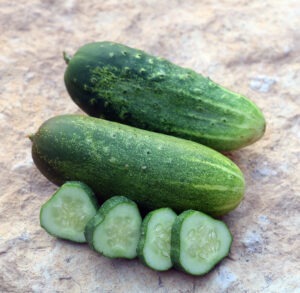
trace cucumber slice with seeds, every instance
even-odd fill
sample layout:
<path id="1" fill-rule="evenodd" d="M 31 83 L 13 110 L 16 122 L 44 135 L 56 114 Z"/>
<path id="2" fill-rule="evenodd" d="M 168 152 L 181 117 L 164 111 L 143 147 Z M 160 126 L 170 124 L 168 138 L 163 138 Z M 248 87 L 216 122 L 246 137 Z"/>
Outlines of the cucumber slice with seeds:
<path id="1" fill-rule="evenodd" d="M 141 237 L 138 246 L 137 252 L 140 259 L 145 265 L 155 270 L 159 271 L 163 271 L 167 270 L 172 267 L 172 263 L 170 255 L 171 245 L 171 229 L 177 215 L 175 213 L 172 209 L 168 208 L 162 208 L 153 211 L 148 214 L 144 219 L 142 224 L 141 233 Z"/>
<path id="2" fill-rule="evenodd" d="M 104 203 L 100 208 L 95 216 L 90 220 L 86 226 L 85 231 L 86 238 L 91 247 L 96 251 L 103 254 L 105 256 L 112 258 L 126 258 L 131 259 L 137 256 L 137 246 L 140 235 L 140 231 L 142 219 L 137 206 L 134 202 L 123 196 L 114 196 L 104 202 Z"/>
<path id="3" fill-rule="evenodd" d="M 98 203 L 92 190 L 85 184 L 81 182 L 70 181 L 63 184 L 41 208 L 40 213 L 40 225 L 50 234 L 56 237 L 77 242 L 86 242 L 84 231 L 86 223 L 96 214 L 98 207 Z"/>
<path id="4" fill-rule="evenodd" d="M 202 275 L 208 272 L 219 262 L 228 255 L 232 241 L 232 236 L 226 224 L 221 221 L 216 220 L 205 214 L 198 211 L 188 210 L 178 216 L 175 221 L 172 228 L 171 245 L 171 257 L 175 267 L 188 273 L 194 275 Z"/>

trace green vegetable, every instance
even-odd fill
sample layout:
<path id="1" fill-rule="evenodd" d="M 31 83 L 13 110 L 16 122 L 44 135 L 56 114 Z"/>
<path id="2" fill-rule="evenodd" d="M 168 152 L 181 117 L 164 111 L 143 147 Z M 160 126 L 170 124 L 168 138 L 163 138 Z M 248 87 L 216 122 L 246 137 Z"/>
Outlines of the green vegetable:
<path id="1" fill-rule="evenodd" d="M 253 102 L 241 95 L 228 90 L 209 79 L 189 69 L 180 67 L 164 59 L 152 56 L 142 51 L 111 42 L 89 43 L 79 49 L 72 59 L 69 55 L 65 59 L 68 64 L 65 74 L 65 84 L 70 95 L 76 104 L 83 110 L 90 115 L 115 121 L 152 131 L 164 133 L 195 141 L 221 151 L 227 151 L 237 149 L 253 143 L 261 137 L 265 130 L 265 120 L 263 114 Z"/>
<path id="2" fill-rule="evenodd" d="M 218 152 L 194 142 L 162 134 L 147 131 L 121 124 L 87 116 L 79 115 L 61 115 L 48 120 L 41 126 L 36 134 L 31 136 L 33 160 L 38 168 L 48 179 L 57 184 L 62 184 L 66 181 L 77 180 L 86 183 L 103 200 L 117 194 L 122 194 L 135 201 L 140 206 L 149 210 L 162 207 L 169 207 L 177 211 L 182 211 L 188 209 L 196 209 L 212 215 L 222 215 L 236 208 L 242 199 L 245 187 L 242 173 L 234 163 Z"/>
<path id="3" fill-rule="evenodd" d="M 103 254 L 105 256 L 112 258 L 126 258 L 131 259 L 137 256 L 136 250 L 140 235 L 140 230 L 142 219 L 137 206 L 134 202 L 123 196 L 114 196 L 103 203 L 96 215 L 90 220 L 86 226 L 85 231 L 86 238 L 91 247 L 96 251 Z"/>
<path id="4" fill-rule="evenodd" d="M 172 227 L 171 246 L 171 257 L 175 267 L 188 273 L 194 275 L 202 275 L 208 272 L 219 262 L 228 255 L 232 241 L 232 236 L 226 224 L 221 221 L 216 220 L 198 211 L 188 210 L 179 215 L 176 219 Z"/>
<path id="5" fill-rule="evenodd" d="M 94 193 L 88 186 L 80 182 L 67 182 L 61 186 L 45 204 L 41 207 L 40 214 L 40 225 L 50 234 L 57 237 L 77 242 L 86 242 L 84 234 L 85 225 L 96 213 L 98 206 Z"/>
<path id="6" fill-rule="evenodd" d="M 143 221 L 141 231 L 141 236 L 138 247 L 138 253 L 139 257 L 144 264 L 153 269 L 159 271 L 163 271 L 167 270 L 172 267 L 172 263 L 170 255 L 171 245 L 171 229 L 174 221 L 177 215 L 169 208 L 161 208 L 151 212 L 147 215 Z"/>

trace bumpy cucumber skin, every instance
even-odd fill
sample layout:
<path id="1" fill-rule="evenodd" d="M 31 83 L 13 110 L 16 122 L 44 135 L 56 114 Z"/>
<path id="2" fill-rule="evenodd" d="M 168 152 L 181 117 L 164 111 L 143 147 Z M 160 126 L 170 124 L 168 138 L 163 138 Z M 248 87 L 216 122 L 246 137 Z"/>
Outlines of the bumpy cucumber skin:
<path id="1" fill-rule="evenodd" d="M 96 228 L 96 227 L 104 221 L 107 214 L 115 207 L 120 204 L 129 203 L 135 206 L 138 211 L 138 207 L 135 202 L 131 200 L 124 196 L 117 196 L 119 195 L 111 197 L 108 201 L 107 199 L 101 206 L 97 213 L 87 224 L 85 228 L 85 237 L 88 243 L 91 248 L 92 249 L 98 252 L 100 252 L 95 249 L 93 233 Z M 109 256 L 105 257 L 111 258 L 113 258 Z"/>
<path id="2" fill-rule="evenodd" d="M 61 188 L 70 187 L 76 187 L 81 189 L 84 190 L 93 206 L 94 206 L 96 210 L 99 206 L 94 193 L 91 188 L 84 183 L 79 181 L 66 181 L 52 196 L 52 197 L 56 195 L 61 189 Z M 48 205 L 51 200 L 51 197 L 47 202 L 42 205 L 40 211 L 40 224 L 43 229 L 47 231 L 48 234 L 53 236 L 55 237 L 62 238 L 61 236 L 51 232 L 43 224 L 41 219 L 43 211 L 44 208 Z M 87 241 L 77 241 L 73 239 L 68 238 L 64 238 L 64 239 L 69 240 L 75 242 L 83 243 Z"/>
<path id="3" fill-rule="evenodd" d="M 110 42 L 89 43 L 80 48 L 69 62 L 64 77 L 67 90 L 74 101 L 80 108 L 90 115 L 122 123 L 149 130 L 168 134 L 195 141 L 220 151 L 231 151 L 252 144 L 264 134 L 266 124 L 263 114 L 255 104 L 244 96 L 230 91 L 197 73 L 189 69 L 180 67 L 164 59 L 152 56 L 142 51 L 119 44 Z"/>
<path id="4" fill-rule="evenodd" d="M 167 209 L 173 212 L 173 210 L 169 208 L 162 208 L 150 212 L 147 214 L 143 220 L 141 228 L 141 233 L 140 240 L 138 244 L 137 250 L 137 254 L 140 260 L 144 265 L 149 267 L 157 271 L 166 271 L 164 270 L 160 270 L 156 268 L 151 267 L 145 258 L 144 255 L 143 251 L 146 244 L 147 237 L 147 230 L 149 222 L 154 214 L 155 213 L 160 210 L 165 210 Z M 168 267 L 166 270 L 169 269 Z"/>
<path id="5" fill-rule="evenodd" d="M 36 134 L 32 136 L 32 157 L 39 170 L 50 180 L 59 185 L 66 181 L 73 180 L 81 181 L 90 186 L 100 199 L 104 200 L 116 194 L 123 194 L 133 200 L 141 207 L 150 210 L 164 206 L 172 208 L 176 213 L 188 209 L 196 209 L 215 216 L 225 214 L 237 207 L 243 197 L 245 186 L 243 175 L 237 166 L 223 155 L 209 148 L 194 142 L 162 134 L 147 131 L 121 124 L 87 116 L 79 115 L 62 115 L 50 119 L 41 126 Z"/>
<path id="6" fill-rule="evenodd" d="M 172 227 L 171 240 L 171 257 L 173 264 L 175 268 L 189 274 L 193 275 L 193 273 L 189 271 L 186 270 L 186 268 L 182 267 L 180 260 L 181 253 L 180 238 L 181 230 L 183 222 L 191 215 L 195 213 L 195 210 L 186 210 L 177 216 L 174 222 Z M 212 263 L 210 268 L 205 272 L 204 272 L 200 275 L 203 275 L 209 272 L 223 259 L 229 254 L 228 250 L 228 254 L 221 257 L 213 263 Z M 231 237 L 231 241 L 230 246 L 231 246 L 233 239 L 232 235 L 229 229 L 228 230 L 229 232 Z M 214 221 L 216 220 L 212 218 L 213 222 Z M 194 275 L 198 275 L 200 274 L 196 274 Z"/>

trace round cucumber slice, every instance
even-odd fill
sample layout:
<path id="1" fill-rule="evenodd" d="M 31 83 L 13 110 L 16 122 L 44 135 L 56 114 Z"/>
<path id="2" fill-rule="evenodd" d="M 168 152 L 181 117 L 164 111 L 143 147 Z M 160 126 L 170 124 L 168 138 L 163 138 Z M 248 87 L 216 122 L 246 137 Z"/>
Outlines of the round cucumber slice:
<path id="1" fill-rule="evenodd" d="M 41 208 L 40 213 L 40 224 L 48 233 L 56 237 L 77 242 L 86 242 L 84 234 L 85 224 L 97 213 L 98 205 L 94 193 L 87 185 L 81 182 L 70 181 L 63 184 Z"/>
<path id="2" fill-rule="evenodd" d="M 175 267 L 193 275 L 202 275 L 208 272 L 219 262 L 228 255 L 232 241 L 232 236 L 226 224 L 221 221 L 216 220 L 205 214 L 198 211 L 188 210 L 179 215 L 176 219 L 172 228 L 171 247 L 171 256 Z"/>
<path id="3" fill-rule="evenodd" d="M 126 258 L 131 259 L 137 256 L 137 246 L 140 235 L 140 231 L 142 219 L 140 213 L 136 204 L 132 201 L 123 196 L 115 196 L 105 201 L 103 205 L 102 205 L 94 218 L 90 220 L 86 227 L 85 232 L 86 238 L 92 248 L 96 251 L 103 254 L 105 256 L 112 258 Z"/>
<path id="4" fill-rule="evenodd" d="M 147 214 L 143 221 L 141 231 L 141 235 L 138 247 L 138 255 L 141 261 L 147 266 L 155 270 L 159 271 L 163 271 L 167 270 L 172 267 L 172 263 L 170 255 L 171 249 L 171 229 L 177 215 L 175 213 L 172 209 L 168 208 L 162 208 L 153 211 Z"/>

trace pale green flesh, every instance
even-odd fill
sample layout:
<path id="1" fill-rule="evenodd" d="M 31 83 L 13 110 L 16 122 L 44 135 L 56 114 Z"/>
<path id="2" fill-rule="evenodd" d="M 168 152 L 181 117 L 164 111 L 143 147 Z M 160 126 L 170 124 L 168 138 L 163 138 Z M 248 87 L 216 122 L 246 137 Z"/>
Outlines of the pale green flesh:
<path id="1" fill-rule="evenodd" d="M 87 223 L 96 213 L 96 208 L 89 198 L 85 191 L 80 189 L 80 188 L 68 186 L 57 191 L 42 207 L 40 215 L 40 222 L 42 227 L 49 233 L 57 237 L 78 242 L 85 242 L 84 230 Z"/>
<path id="2" fill-rule="evenodd" d="M 160 209 L 158 212 L 154 213 L 149 222 L 147 228 L 145 245 L 143 251 L 143 255 L 145 263 L 150 267 L 156 270 L 161 270 L 161 271 L 169 269 L 172 265 L 170 254 L 171 244 L 171 231 L 176 215 L 172 210 Z"/>
<path id="3" fill-rule="evenodd" d="M 180 263 L 186 272 L 196 275 L 200 275 L 207 272 L 219 261 L 228 254 L 231 245 L 232 237 L 225 224 L 219 221 L 214 220 L 206 215 L 194 213 L 185 220 L 182 225 L 180 235 Z"/>
<path id="4" fill-rule="evenodd" d="M 93 234 L 93 245 L 95 250 L 106 256 L 114 258 L 116 257 L 133 258 L 136 256 L 136 251 L 140 233 L 141 219 L 140 215 L 135 206 L 127 203 L 122 203 L 111 209 L 105 217 L 102 223 L 97 226 Z"/>

